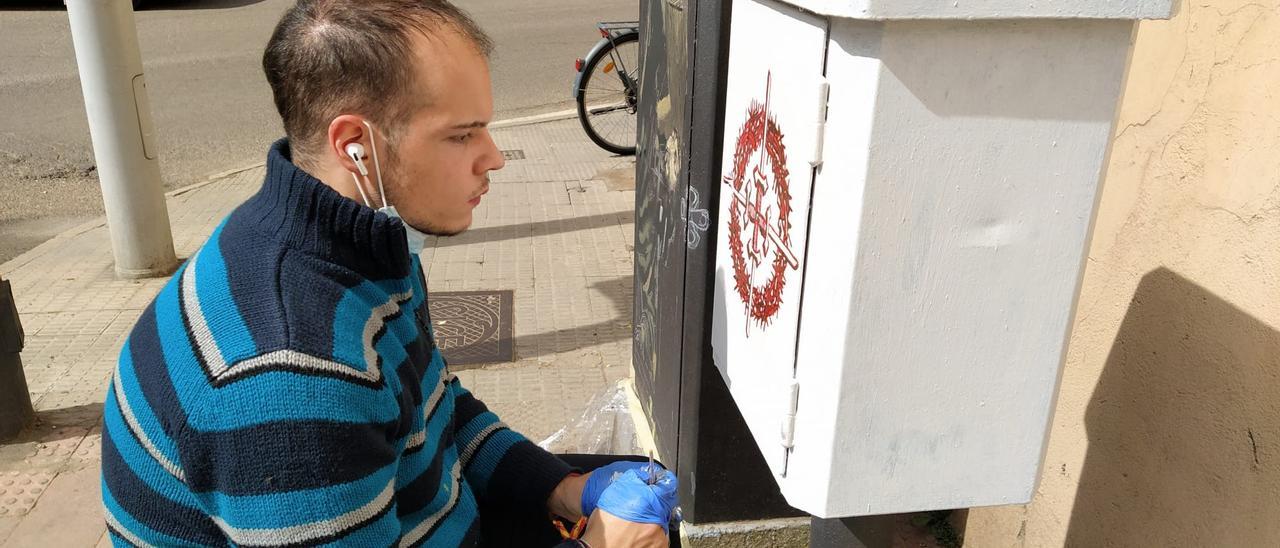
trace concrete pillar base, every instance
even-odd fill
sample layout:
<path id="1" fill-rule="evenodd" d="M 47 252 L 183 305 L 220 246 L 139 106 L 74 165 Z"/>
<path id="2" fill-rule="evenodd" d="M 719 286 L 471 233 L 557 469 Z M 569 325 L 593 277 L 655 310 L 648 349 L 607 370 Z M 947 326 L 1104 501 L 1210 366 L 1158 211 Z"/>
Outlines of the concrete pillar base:
<path id="1" fill-rule="evenodd" d="M 118 265 L 114 268 L 118 278 L 130 280 L 152 278 L 165 277 L 173 274 L 181 263 L 179 259 L 165 264 L 149 268 L 141 269 L 128 269 L 122 268 Z"/>

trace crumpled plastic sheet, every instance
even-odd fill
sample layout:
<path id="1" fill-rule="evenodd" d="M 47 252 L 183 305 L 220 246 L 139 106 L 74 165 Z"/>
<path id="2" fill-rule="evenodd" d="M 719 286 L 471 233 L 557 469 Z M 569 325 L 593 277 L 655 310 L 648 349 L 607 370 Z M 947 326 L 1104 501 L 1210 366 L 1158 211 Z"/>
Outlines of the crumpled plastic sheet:
<path id="1" fill-rule="evenodd" d="M 582 413 L 575 419 L 542 441 L 538 445 L 552 453 L 605 454 L 641 454 L 633 421 L 630 412 L 625 381 L 621 381 L 593 395 Z"/>

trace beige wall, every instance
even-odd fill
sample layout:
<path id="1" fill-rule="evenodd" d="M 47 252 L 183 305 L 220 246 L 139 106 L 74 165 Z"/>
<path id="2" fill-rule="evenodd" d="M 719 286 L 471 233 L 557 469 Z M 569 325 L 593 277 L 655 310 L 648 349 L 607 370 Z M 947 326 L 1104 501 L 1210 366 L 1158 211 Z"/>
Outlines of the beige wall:
<path id="1" fill-rule="evenodd" d="M 1175 19 L 1140 24 L 1125 92 L 1039 491 L 1031 505 L 971 510 L 967 525 L 966 546 L 1185 546 L 1280 547 L 1280 0 L 1256 2 L 1209 0 L 1183 3 Z"/>

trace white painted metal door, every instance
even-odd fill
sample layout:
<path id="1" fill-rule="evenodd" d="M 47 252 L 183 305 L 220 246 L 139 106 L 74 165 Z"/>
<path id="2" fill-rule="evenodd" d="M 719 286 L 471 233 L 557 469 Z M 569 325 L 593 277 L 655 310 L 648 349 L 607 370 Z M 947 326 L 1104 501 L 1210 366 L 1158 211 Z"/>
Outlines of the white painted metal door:
<path id="1" fill-rule="evenodd" d="M 713 336 L 714 359 L 769 466 L 777 474 L 785 474 L 788 439 L 787 417 L 794 414 L 794 370 L 814 163 L 819 162 L 821 124 L 825 102 L 823 73 L 827 36 L 827 20 L 770 0 L 735 0 L 726 95 L 725 137 L 720 200 Z"/>

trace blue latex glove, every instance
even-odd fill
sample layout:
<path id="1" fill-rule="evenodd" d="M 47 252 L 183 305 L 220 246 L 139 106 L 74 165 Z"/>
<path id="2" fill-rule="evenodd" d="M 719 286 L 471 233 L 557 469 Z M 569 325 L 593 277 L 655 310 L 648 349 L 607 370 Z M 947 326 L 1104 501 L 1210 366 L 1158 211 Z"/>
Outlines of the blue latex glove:
<path id="1" fill-rule="evenodd" d="M 597 506 L 597 502 L 602 493 L 618 478 L 631 469 L 641 470 L 641 476 L 647 478 L 649 463 L 644 461 L 639 462 L 627 461 L 618 461 L 599 468 L 592 472 L 585 483 L 580 500 L 583 516 L 589 517 Z M 653 465 L 655 470 L 660 472 L 666 470 L 655 462 Z"/>
<path id="2" fill-rule="evenodd" d="M 636 469 L 630 469 L 614 481 L 601 495 L 598 502 L 598 508 L 629 522 L 654 524 L 659 525 L 668 532 L 673 513 L 678 504 L 678 482 L 675 475 L 666 470 L 662 470 L 656 483 L 652 484 L 647 483 L 648 476 L 646 472 Z"/>

